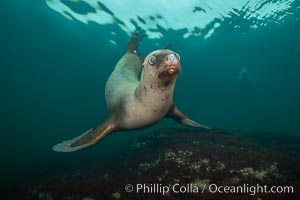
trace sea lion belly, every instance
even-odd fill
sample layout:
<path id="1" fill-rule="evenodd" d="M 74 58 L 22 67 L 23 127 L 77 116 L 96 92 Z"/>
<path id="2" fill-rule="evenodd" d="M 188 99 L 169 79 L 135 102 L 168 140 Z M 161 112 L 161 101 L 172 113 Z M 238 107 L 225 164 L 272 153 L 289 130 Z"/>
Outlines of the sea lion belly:
<path id="1" fill-rule="evenodd" d="M 148 101 L 146 101 L 140 102 L 134 95 L 130 95 L 130 100 L 128 100 L 124 110 L 124 116 L 121 117 L 120 123 L 120 127 L 123 129 L 135 129 L 144 128 L 152 125 L 159 121 L 166 116 L 172 105 L 172 102 L 157 103 L 155 102 L 155 98 L 153 96 L 152 98 L 147 97 L 147 100 L 152 100 L 156 103 L 152 103 Z"/>

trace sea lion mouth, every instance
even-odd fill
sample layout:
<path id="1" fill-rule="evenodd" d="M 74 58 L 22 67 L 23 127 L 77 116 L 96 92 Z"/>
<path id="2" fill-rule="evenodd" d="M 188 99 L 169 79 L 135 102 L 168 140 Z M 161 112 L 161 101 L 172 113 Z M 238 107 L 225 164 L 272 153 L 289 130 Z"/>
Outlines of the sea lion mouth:
<path id="1" fill-rule="evenodd" d="M 164 70 L 163 70 L 159 73 L 158 78 L 162 80 L 170 80 L 175 78 L 179 72 L 180 70 L 180 66 L 178 65 L 168 65 L 170 66 L 166 66 L 165 65 Z"/>
<path id="2" fill-rule="evenodd" d="M 165 69 L 161 72 L 164 73 L 168 73 L 170 75 L 177 75 L 180 70 L 180 69 L 179 65 L 168 65 L 170 66 L 165 66 Z"/>
<path id="3" fill-rule="evenodd" d="M 169 66 L 167 70 L 169 74 L 173 74 L 178 73 L 179 69 L 178 71 L 178 67 L 170 66 L 170 68 Z"/>

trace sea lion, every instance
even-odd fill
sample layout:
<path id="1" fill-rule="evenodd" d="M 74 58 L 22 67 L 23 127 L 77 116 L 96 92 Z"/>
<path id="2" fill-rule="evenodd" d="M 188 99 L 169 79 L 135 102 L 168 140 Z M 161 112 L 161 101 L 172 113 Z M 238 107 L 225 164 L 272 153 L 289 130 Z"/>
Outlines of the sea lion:
<path id="1" fill-rule="evenodd" d="M 195 127 L 208 128 L 188 118 L 182 113 L 178 109 L 173 102 L 173 92 L 178 73 L 181 69 L 180 58 L 178 54 L 168 49 L 163 49 L 154 51 L 147 55 L 143 63 L 141 58 L 137 54 L 137 48 L 139 43 L 143 36 L 135 32 L 128 43 L 126 52 L 116 65 L 112 73 L 106 82 L 105 93 L 106 101 L 109 112 L 109 116 L 105 122 L 75 138 L 61 143 L 54 146 L 53 150 L 59 152 L 70 152 L 79 150 L 93 145 L 110 133 L 114 131 L 139 129 L 147 127 L 152 125 L 166 117 L 172 118 L 181 123 L 188 126 Z M 139 81 L 139 73 L 141 75 Z"/>

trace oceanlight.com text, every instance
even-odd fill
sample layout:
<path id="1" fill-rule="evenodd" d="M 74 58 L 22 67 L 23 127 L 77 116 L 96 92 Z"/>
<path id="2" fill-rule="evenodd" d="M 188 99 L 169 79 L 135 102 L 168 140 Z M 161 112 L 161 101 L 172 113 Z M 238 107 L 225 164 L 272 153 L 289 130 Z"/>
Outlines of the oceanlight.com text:
<path id="1" fill-rule="evenodd" d="M 172 185 L 165 185 L 158 183 L 154 183 L 152 184 L 135 184 L 137 185 L 127 184 L 125 187 L 125 191 L 130 193 L 133 192 L 139 194 L 141 193 L 146 194 L 160 194 L 165 195 L 169 193 L 175 193 L 173 194 L 179 193 L 183 194 L 185 193 L 194 194 L 207 192 L 211 193 L 230 194 L 247 194 L 251 195 L 260 194 L 281 194 L 279 193 L 287 194 L 291 194 L 295 192 L 293 186 L 276 186 L 258 185 L 260 184 L 252 185 L 246 184 L 240 185 L 228 186 L 213 184 L 185 184 L 187 185 L 176 183 Z"/>

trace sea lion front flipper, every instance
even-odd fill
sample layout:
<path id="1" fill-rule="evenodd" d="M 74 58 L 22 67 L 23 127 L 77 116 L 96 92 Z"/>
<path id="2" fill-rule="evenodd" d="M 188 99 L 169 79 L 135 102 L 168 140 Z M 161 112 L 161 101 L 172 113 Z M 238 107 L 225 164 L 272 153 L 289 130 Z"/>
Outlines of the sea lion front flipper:
<path id="1" fill-rule="evenodd" d="M 200 124 L 186 117 L 183 113 L 179 111 L 177 107 L 174 105 L 173 105 L 168 113 L 166 117 L 172 118 L 178 122 L 185 125 L 192 127 L 201 128 L 210 129 L 212 129 L 208 127 Z"/>
<path id="2" fill-rule="evenodd" d="M 137 54 L 137 49 L 140 42 L 143 38 L 147 36 L 144 30 L 140 29 L 137 29 L 132 35 L 129 41 L 128 40 L 127 49 L 126 47 L 127 51 L 128 52 L 132 53 Z"/>
<path id="3" fill-rule="evenodd" d="M 79 136 L 74 138 L 70 140 L 64 141 L 54 146 L 53 147 L 52 149 L 57 152 L 71 152 L 81 150 L 81 149 L 89 147 L 95 144 L 101 139 L 110 133 L 114 130 L 114 126 L 108 121 L 102 124 L 101 124 L 95 128 L 89 130 Z"/>

